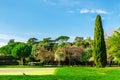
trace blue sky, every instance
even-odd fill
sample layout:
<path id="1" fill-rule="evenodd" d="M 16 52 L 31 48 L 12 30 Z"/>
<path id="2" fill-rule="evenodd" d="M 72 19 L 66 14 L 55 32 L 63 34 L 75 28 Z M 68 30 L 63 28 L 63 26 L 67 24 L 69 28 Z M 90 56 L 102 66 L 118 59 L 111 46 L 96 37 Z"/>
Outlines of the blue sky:
<path id="1" fill-rule="evenodd" d="M 26 42 L 28 38 L 33 37 L 35 37 L 40 40 L 43 38 L 48 37 L 52 37 L 52 39 L 54 39 L 58 37 L 58 36 L 65 35 L 70 37 L 70 41 L 73 41 L 75 36 L 88 37 L 93 37 L 94 23 L 95 18 L 97 14 L 100 14 L 102 17 L 103 25 L 105 32 L 105 33 L 110 34 L 111 32 L 119 27 L 120 27 L 120 0 L 109 0 L 111 1 L 105 0 L 0 0 L 0 46 L 6 44 L 9 40 L 10 39 L 15 39 L 15 41 L 19 41 Z"/>

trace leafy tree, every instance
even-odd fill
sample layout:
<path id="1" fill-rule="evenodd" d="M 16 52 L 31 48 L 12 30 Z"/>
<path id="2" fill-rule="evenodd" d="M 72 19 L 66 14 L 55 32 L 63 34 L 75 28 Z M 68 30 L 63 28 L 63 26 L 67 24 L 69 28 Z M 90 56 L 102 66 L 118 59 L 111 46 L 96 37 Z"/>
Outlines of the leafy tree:
<path id="1" fill-rule="evenodd" d="M 80 46 L 84 45 L 84 38 L 82 37 L 75 37 L 74 43 L 75 41 L 74 45 L 76 46 Z"/>
<path id="2" fill-rule="evenodd" d="M 64 54 L 65 52 L 66 58 L 66 59 L 70 60 L 68 61 L 70 66 L 72 64 L 70 63 L 75 64 L 77 63 L 75 62 L 80 60 L 78 59 L 82 56 L 83 52 L 83 49 L 85 49 L 81 46 L 78 47 L 74 46 L 65 46 L 63 49 Z"/>
<path id="3" fill-rule="evenodd" d="M 32 55 L 36 60 L 40 60 L 41 63 L 43 63 L 47 64 L 52 61 L 54 61 L 54 56 L 53 51 L 50 51 L 48 50 L 44 47 L 42 42 L 39 43 L 34 45 L 33 44 L 31 55 L 32 53 Z"/>
<path id="4" fill-rule="evenodd" d="M 89 61 L 90 57 L 92 57 L 92 52 L 91 48 L 87 48 L 85 49 L 84 50 L 82 56 L 80 58 L 80 62 L 85 62 Z"/>
<path id="5" fill-rule="evenodd" d="M 47 37 L 49 38 L 43 38 L 43 42 L 50 42 L 51 41 L 51 37 Z"/>
<path id="6" fill-rule="evenodd" d="M 42 44 L 45 49 L 49 51 L 52 51 L 55 43 L 54 44 L 54 40 L 51 40 L 51 37 L 47 37 L 49 38 L 43 38 Z"/>
<path id="7" fill-rule="evenodd" d="M 31 47 L 24 43 L 22 43 L 18 44 L 12 51 L 12 54 L 14 57 L 21 58 L 21 65 L 23 65 L 23 60 L 31 54 Z"/>
<path id="8" fill-rule="evenodd" d="M 16 42 L 13 40 L 15 39 L 10 39 L 8 43 L 9 44 Z"/>
<path id="9" fill-rule="evenodd" d="M 54 45 L 56 44 L 53 39 L 52 41 L 50 37 L 47 38 L 43 38 L 43 40 L 38 42 L 38 45 L 45 48 L 45 49 L 49 51 L 53 51 Z"/>
<path id="10" fill-rule="evenodd" d="M 43 48 L 41 48 L 38 50 L 37 51 L 35 55 L 35 58 L 38 60 L 40 60 L 40 62 L 46 64 L 50 64 L 48 63 L 54 61 L 54 56 L 53 52 L 47 50 Z"/>
<path id="11" fill-rule="evenodd" d="M 32 47 L 31 54 L 34 58 L 36 56 L 34 56 L 39 48 L 38 49 L 38 44 L 34 44 Z"/>
<path id="12" fill-rule="evenodd" d="M 104 31 L 102 25 L 101 16 L 99 15 L 97 15 L 95 22 L 94 35 L 94 51 L 93 55 L 94 57 L 94 61 L 96 65 L 96 67 L 105 67 L 107 62 L 106 50 L 106 46 L 104 38 Z"/>
<path id="13" fill-rule="evenodd" d="M 85 39 L 84 42 L 84 46 L 85 48 L 89 48 L 93 49 L 93 40 L 89 37 Z"/>
<path id="14" fill-rule="evenodd" d="M 69 37 L 67 36 L 59 36 L 58 39 L 57 37 L 55 41 L 60 42 L 60 43 L 65 42 L 69 40 Z"/>
<path id="15" fill-rule="evenodd" d="M 55 53 L 55 61 L 58 61 L 58 65 L 61 65 L 61 61 L 65 61 L 66 57 L 66 56 L 62 50 L 62 48 L 58 48 Z"/>
<path id="16" fill-rule="evenodd" d="M 55 61 L 58 61 L 59 66 L 61 61 L 65 61 L 67 64 L 71 65 L 72 64 L 76 64 L 77 60 L 78 62 L 81 55 L 82 57 L 83 51 L 83 47 L 82 46 L 76 47 L 77 46 L 73 46 L 67 45 L 69 46 L 59 47 L 55 53 Z"/>
<path id="17" fill-rule="evenodd" d="M 29 38 L 27 42 L 28 44 L 32 45 L 38 42 L 38 39 L 33 37 L 34 38 Z"/>
<path id="18" fill-rule="evenodd" d="M 71 46 L 71 43 L 69 42 L 63 42 L 57 46 L 59 47 L 57 48 L 62 48 L 66 46 Z"/>
<path id="19" fill-rule="evenodd" d="M 92 41 L 90 37 L 89 37 L 85 39 L 82 37 L 75 37 L 74 43 L 72 43 L 76 46 L 84 46 L 85 48 L 90 47 L 92 48 Z"/>
<path id="20" fill-rule="evenodd" d="M 1 47 L 0 50 L 0 55 L 5 56 L 9 56 L 11 53 L 11 49 L 9 49 L 8 45 Z"/>
<path id="21" fill-rule="evenodd" d="M 11 56 L 12 52 L 12 49 L 19 44 L 21 43 L 19 42 L 13 42 L 15 43 L 11 43 L 0 48 L 0 51 L 1 55 L 6 56 Z"/>
<path id="22" fill-rule="evenodd" d="M 107 38 L 106 43 L 107 41 L 107 52 L 110 57 L 111 55 L 112 60 L 111 58 L 112 61 L 113 57 L 112 59 L 113 56 L 115 61 L 117 61 L 119 64 L 120 62 L 120 28 L 117 28 L 119 29 L 115 30 L 113 34 Z"/>
<path id="23" fill-rule="evenodd" d="M 53 56 L 54 58 L 53 53 L 55 48 L 54 47 L 55 44 L 53 39 L 52 41 L 50 37 L 47 38 L 43 38 L 43 40 L 38 42 L 38 43 L 33 45 L 32 48 L 31 56 L 33 56 L 36 60 L 40 60 L 41 63 L 46 63 L 46 64 L 50 61 L 52 61 L 51 56 L 54 60 Z"/>

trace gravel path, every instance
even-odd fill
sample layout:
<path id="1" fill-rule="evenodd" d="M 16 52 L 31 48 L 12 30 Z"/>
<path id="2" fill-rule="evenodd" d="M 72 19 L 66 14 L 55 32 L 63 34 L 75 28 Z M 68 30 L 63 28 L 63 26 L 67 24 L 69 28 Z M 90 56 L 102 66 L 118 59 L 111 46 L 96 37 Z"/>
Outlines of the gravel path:
<path id="1" fill-rule="evenodd" d="M 56 68 L 0 68 L 0 75 L 54 75 Z"/>

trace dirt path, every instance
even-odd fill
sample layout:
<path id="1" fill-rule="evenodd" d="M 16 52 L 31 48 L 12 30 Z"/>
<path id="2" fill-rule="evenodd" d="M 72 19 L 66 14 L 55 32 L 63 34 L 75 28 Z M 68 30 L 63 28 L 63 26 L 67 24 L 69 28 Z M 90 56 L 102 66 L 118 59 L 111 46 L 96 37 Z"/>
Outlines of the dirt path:
<path id="1" fill-rule="evenodd" d="M 0 75 L 54 75 L 56 68 L 0 68 Z"/>

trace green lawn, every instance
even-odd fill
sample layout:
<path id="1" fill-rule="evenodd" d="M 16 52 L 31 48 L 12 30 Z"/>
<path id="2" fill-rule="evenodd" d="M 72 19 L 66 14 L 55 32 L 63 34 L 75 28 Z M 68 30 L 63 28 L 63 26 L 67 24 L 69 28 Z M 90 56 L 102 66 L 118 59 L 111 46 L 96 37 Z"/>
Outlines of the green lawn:
<path id="1" fill-rule="evenodd" d="M 61 68 L 56 71 L 56 75 L 63 76 L 65 76 L 71 79 L 72 80 L 120 80 L 120 68 L 92 68 L 88 67 L 90 68 L 86 67 L 71 67 L 67 68 L 69 67 L 63 67 L 65 68 Z"/>
<path id="2" fill-rule="evenodd" d="M 33 76 L 28 75 L 24 75 L 12 76 L 14 75 L 10 76 L 5 76 L 7 75 L 3 76 L 0 76 L 0 80 L 120 80 L 120 68 L 116 67 L 109 68 L 111 67 L 104 68 L 100 68 L 84 67 L 59 67 L 59 69 L 58 67 L 53 75 L 41 75 L 37 76 L 33 75 Z"/>
<path id="3" fill-rule="evenodd" d="M 51 65 L 47 66 L 33 66 L 21 65 L 1 65 L 0 68 L 52 68 L 56 66 L 49 66 Z"/>

